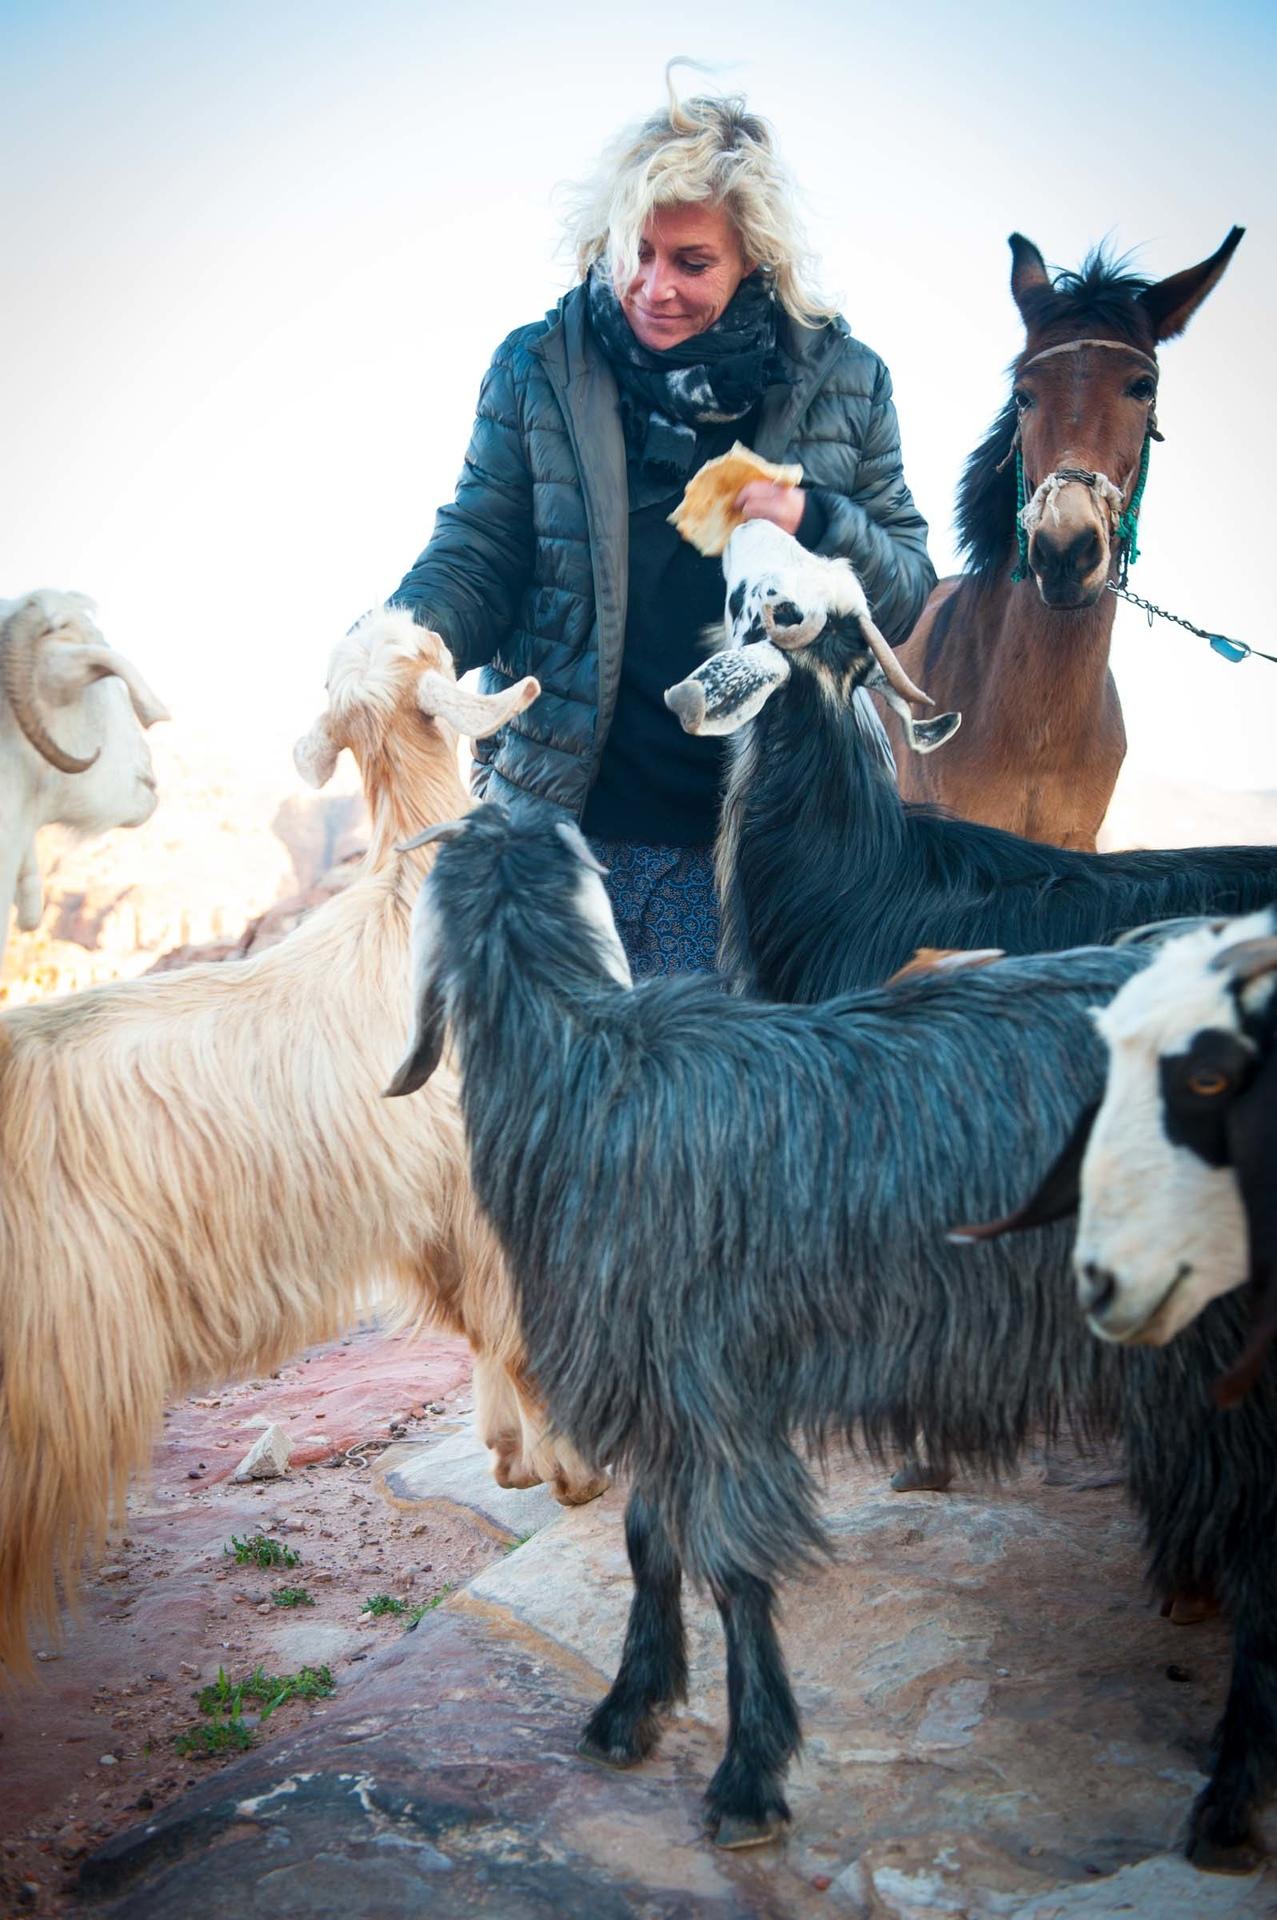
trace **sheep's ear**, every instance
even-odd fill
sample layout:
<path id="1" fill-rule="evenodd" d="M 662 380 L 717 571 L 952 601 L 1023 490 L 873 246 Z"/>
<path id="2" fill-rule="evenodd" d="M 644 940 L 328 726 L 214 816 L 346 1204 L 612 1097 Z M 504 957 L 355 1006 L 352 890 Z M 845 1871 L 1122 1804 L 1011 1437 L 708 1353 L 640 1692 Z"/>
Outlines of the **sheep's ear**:
<path id="1" fill-rule="evenodd" d="M 1075 1215 L 1079 1207 L 1082 1163 L 1100 1105 L 1098 1101 L 1084 1109 L 1067 1143 L 1032 1198 L 1020 1209 L 999 1220 L 951 1229 L 945 1237 L 953 1244 L 966 1244 L 998 1238 L 1006 1234 L 1052 1224 Z"/>
<path id="2" fill-rule="evenodd" d="M 607 877 L 608 869 L 599 862 L 576 823 L 565 821 L 557 821 L 554 829 L 578 860 L 590 870 L 601 877 Z"/>
<path id="3" fill-rule="evenodd" d="M 293 751 L 294 763 L 301 777 L 314 788 L 322 788 L 332 778 L 340 752 L 340 744 L 333 738 L 327 714 L 322 714 L 307 734 L 297 741 Z"/>
<path id="4" fill-rule="evenodd" d="M 441 1061 L 446 1033 L 446 1014 L 443 994 L 436 975 L 432 972 L 422 981 L 418 995 L 415 1030 L 408 1052 L 385 1090 L 385 1098 L 396 1098 L 416 1092 L 431 1078 Z"/>

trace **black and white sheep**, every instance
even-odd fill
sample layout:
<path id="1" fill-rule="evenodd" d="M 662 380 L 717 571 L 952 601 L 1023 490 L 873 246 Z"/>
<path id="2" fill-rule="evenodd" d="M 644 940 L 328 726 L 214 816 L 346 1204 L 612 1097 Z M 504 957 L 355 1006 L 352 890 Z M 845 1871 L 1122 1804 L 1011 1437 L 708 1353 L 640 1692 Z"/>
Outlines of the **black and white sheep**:
<path id="1" fill-rule="evenodd" d="M 1005 1221 L 966 1232 L 984 1238 L 1078 1215 L 1074 1260 L 1081 1306 L 1097 1335 L 1117 1342 L 1160 1345 L 1174 1338 L 1212 1299 L 1253 1279 L 1254 1330 L 1246 1351 L 1217 1385 L 1226 1405 L 1248 1390 L 1277 1331 L 1277 908 L 1244 919 L 1200 928 L 1168 942 L 1095 1019 L 1109 1052 L 1103 1100 L 1082 1115 L 1067 1147 L 1029 1204 Z"/>
<path id="2" fill-rule="evenodd" d="M 688 732 L 737 735 L 717 846 L 724 971 L 743 988 L 772 999 L 806 1002 L 883 982 L 923 946 L 1041 952 L 1109 939 L 1128 928 L 1183 914 L 1244 912 L 1277 899 L 1277 848 L 1235 848 L 1089 854 L 1044 845 L 900 800 L 884 731 L 863 688 L 875 687 L 900 711 L 916 748 L 929 752 L 951 734 L 958 716 L 909 721 L 909 705 L 925 701 L 873 630 L 862 589 L 847 561 L 814 556 L 770 523 L 753 520 L 733 533 L 724 558 L 727 589 L 727 645 L 665 696 Z"/>
<path id="3" fill-rule="evenodd" d="M 450 1029 L 458 1057 L 473 1182 L 509 1262 L 530 1366 L 557 1427 L 592 1463 L 612 1462 L 632 1476 L 626 1526 L 635 1590 L 619 1675 L 584 1729 L 583 1752 L 624 1767 L 653 1751 L 661 1713 L 687 1685 L 680 1592 L 683 1571 L 712 1591 L 727 1634 L 730 1737 L 706 1798 L 706 1823 L 722 1846 L 765 1841 L 787 1820 L 783 1778 L 801 1734 L 775 1626 L 775 1584 L 827 1546 L 803 1448 L 847 1435 L 879 1450 L 921 1434 L 932 1451 L 994 1467 L 1008 1464 L 1038 1425 L 1123 1432 L 1157 1578 L 1170 1587 L 1209 1564 L 1234 1610 L 1237 1656 L 1215 1773 L 1193 1812 L 1190 1854 L 1200 1864 L 1236 1863 L 1277 1747 L 1277 1380 L 1225 1418 L 1206 1389 L 1241 1318 L 1234 1297 L 1218 1302 L 1165 1354 L 1106 1346 L 1087 1335 L 1069 1286 L 1067 1233 L 959 1251 L 943 1243 L 945 1224 L 998 1212 L 1019 1165 L 1045 1167 L 1080 1107 L 1099 1093 L 1099 1043 L 1087 1014 L 1137 971 L 1140 955 L 1101 948 L 920 977 L 892 989 L 805 1008 L 756 1005 L 695 976 L 630 985 L 596 864 L 574 828 L 507 816 L 489 805 L 451 827 L 413 917 L 416 1032 L 390 1092 L 411 1093 L 435 1071 Z"/>

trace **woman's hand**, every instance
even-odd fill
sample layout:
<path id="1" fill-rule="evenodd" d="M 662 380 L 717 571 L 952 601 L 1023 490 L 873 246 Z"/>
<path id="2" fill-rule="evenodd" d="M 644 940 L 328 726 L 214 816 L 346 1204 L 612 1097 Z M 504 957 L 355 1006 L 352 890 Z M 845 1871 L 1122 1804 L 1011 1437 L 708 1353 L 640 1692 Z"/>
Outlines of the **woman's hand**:
<path id="1" fill-rule="evenodd" d="M 791 535 L 795 535 L 802 520 L 806 503 L 805 495 L 801 488 L 762 480 L 748 482 L 736 497 L 735 508 L 746 519 L 766 519 Z"/>

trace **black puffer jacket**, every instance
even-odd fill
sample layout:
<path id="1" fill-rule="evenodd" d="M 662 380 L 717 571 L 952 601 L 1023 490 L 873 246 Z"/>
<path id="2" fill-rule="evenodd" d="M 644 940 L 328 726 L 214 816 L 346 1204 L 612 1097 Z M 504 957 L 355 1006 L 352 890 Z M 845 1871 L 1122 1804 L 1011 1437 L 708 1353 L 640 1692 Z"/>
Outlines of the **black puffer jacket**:
<path id="1" fill-rule="evenodd" d="M 474 429 L 454 502 L 440 509 L 431 541 L 392 598 L 445 638 L 459 672 L 482 665 L 489 690 L 531 673 L 542 683 L 543 696 L 498 735 L 479 745 L 478 789 L 494 800 L 532 794 L 579 818 L 598 766 L 616 700 L 626 622 L 628 511 L 625 453 L 614 376 L 589 329 L 583 290 L 576 287 L 545 320 L 512 332 L 497 351 L 482 385 Z M 754 440 L 756 451 L 772 461 L 799 461 L 826 517 L 815 551 L 848 556 L 864 585 L 879 626 L 897 644 L 907 635 L 936 579 L 926 553 L 926 527 L 905 484 L 889 373 L 877 355 L 852 337 L 842 319 L 816 330 L 797 327 L 782 312 L 778 338 L 793 381 L 767 390 Z"/>

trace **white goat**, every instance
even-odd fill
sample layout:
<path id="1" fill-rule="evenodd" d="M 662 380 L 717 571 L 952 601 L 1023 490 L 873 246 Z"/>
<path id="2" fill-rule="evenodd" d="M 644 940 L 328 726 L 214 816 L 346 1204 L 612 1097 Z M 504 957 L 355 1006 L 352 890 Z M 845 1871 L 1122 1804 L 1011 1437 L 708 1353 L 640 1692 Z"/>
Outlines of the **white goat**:
<path id="1" fill-rule="evenodd" d="M 522 1353 L 502 1259 L 472 1196 L 454 1081 L 446 1074 L 420 1102 L 381 1099 L 412 1011 L 408 958 L 411 911 L 430 853 L 399 854 L 395 844 L 422 825 L 466 810 L 454 729 L 489 734 L 537 695 L 533 679 L 490 698 L 457 687 L 443 642 L 397 610 L 369 616 L 333 653 L 327 708 L 296 751 L 300 770 L 321 785 L 347 746 L 361 767 L 373 828 L 366 863 L 353 883 L 262 956 L 117 983 L 0 1017 L 0 1657 L 24 1665 L 27 1616 L 53 1617 L 56 1573 L 69 1588 L 84 1551 L 99 1544 L 131 1473 L 145 1464 L 165 1399 L 197 1384 L 275 1367 L 289 1354 L 350 1320 L 359 1283 L 381 1272 L 416 1313 L 467 1334 L 480 1356 L 481 1429 L 506 1483 L 547 1477 L 565 1500 L 590 1498 L 603 1485 L 566 1446 L 548 1443 L 521 1371 Z"/>
<path id="2" fill-rule="evenodd" d="M 0 961 L 4 954 L 11 906 L 16 904 L 18 927 L 28 932 L 38 924 L 43 907 L 34 836 L 39 828 L 58 821 L 85 835 L 144 823 L 156 806 L 155 779 L 143 730 L 170 716 L 132 664 L 106 644 L 92 619 L 92 602 L 80 595 L 43 590 L 20 600 L 0 600 Z"/>

